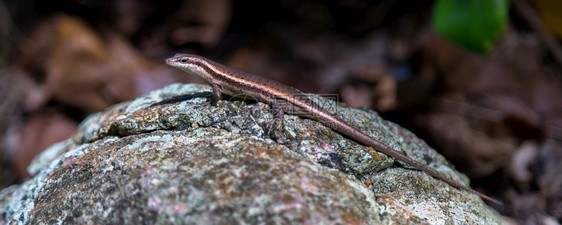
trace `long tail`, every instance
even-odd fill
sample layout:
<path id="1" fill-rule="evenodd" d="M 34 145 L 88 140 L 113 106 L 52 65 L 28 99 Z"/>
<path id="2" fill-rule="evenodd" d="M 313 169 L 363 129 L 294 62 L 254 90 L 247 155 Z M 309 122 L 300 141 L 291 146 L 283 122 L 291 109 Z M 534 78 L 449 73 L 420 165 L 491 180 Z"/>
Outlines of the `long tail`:
<path id="1" fill-rule="evenodd" d="M 428 166 L 424 164 L 414 160 L 395 150 L 383 143 L 374 139 L 343 121 L 336 117 L 326 112 L 319 112 L 313 117 L 320 121 L 328 121 L 334 123 L 332 128 L 345 135 L 362 144 L 373 147 L 376 150 L 412 166 L 436 178 L 444 181 L 450 185 L 459 189 L 461 189 L 477 195 L 484 199 L 499 205 L 503 205 L 500 201 L 474 190 L 448 177 Z"/>

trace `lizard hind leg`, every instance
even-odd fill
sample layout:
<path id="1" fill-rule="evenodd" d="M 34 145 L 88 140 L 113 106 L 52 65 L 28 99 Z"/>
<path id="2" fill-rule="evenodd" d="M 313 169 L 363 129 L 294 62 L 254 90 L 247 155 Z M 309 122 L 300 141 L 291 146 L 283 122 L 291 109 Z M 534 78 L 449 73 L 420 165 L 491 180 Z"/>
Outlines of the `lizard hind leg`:
<path id="1" fill-rule="evenodd" d="M 280 104 L 272 103 L 271 106 L 272 107 L 273 119 L 268 123 L 266 127 L 267 131 L 267 136 L 271 137 L 278 140 L 278 141 L 284 139 L 283 131 L 284 129 L 284 112 L 283 108 Z"/>

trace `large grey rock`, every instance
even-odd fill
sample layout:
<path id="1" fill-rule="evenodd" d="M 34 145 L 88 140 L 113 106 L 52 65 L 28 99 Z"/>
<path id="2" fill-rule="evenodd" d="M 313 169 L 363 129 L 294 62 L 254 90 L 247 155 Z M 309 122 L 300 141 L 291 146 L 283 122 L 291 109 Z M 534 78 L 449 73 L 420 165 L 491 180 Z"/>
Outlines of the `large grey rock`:
<path id="1" fill-rule="evenodd" d="M 317 122 L 290 115 L 285 116 L 284 129 L 275 129 L 268 135 L 272 116 L 267 105 L 256 102 L 231 99 L 219 102 L 216 107 L 205 104 L 208 86 L 175 84 L 128 103 L 120 104 L 86 119 L 73 137 L 44 151 L 29 168 L 32 178 L 20 185 L 10 187 L 0 192 L 0 209 L 3 213 L 2 223 L 33 224 L 317 224 L 496 224 L 501 222 L 497 213 L 486 206 L 477 196 L 459 190 L 431 177 L 348 139 Z M 466 177 L 452 169 L 448 162 L 411 133 L 391 123 L 382 120 L 374 112 L 338 107 L 329 107 L 331 111 L 365 132 L 389 145 L 455 179 L 466 183 Z"/>

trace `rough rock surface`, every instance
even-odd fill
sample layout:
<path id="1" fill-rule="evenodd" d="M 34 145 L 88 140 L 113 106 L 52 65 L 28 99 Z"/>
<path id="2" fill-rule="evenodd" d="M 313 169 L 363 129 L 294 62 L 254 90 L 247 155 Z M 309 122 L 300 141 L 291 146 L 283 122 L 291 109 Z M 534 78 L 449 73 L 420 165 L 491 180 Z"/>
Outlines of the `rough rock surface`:
<path id="1" fill-rule="evenodd" d="M 497 213 L 488 207 L 476 196 L 454 188 L 429 176 L 346 138 L 317 122 L 286 114 L 283 129 L 271 129 L 272 114 L 268 105 L 247 100 L 227 99 L 214 106 L 208 105 L 209 86 L 190 84 L 175 84 L 128 103 L 120 104 L 86 119 L 72 138 L 48 148 L 34 162 L 29 168 L 32 178 L 21 184 L 0 191 L 1 224 L 272 224 L 499 224 L 501 220 Z M 466 183 L 466 177 L 452 169 L 448 162 L 411 133 L 391 123 L 382 120 L 373 112 L 339 107 L 326 107 L 353 125 L 415 159 L 422 162 L 455 179 Z M 318 99 L 324 106 L 337 106 L 334 102 Z"/>

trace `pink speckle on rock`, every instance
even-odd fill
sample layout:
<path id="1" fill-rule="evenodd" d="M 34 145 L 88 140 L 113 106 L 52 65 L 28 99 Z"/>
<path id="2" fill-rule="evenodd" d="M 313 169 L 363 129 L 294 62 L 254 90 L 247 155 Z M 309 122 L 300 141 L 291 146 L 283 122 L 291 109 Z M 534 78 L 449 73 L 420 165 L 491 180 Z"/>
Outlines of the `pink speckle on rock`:
<path id="1" fill-rule="evenodd" d="M 151 174 L 155 172 L 155 169 L 153 167 L 149 167 L 145 169 L 142 173 L 142 175 L 147 175 Z"/>
<path id="2" fill-rule="evenodd" d="M 271 209 L 271 211 L 275 213 L 279 213 L 284 211 L 295 210 L 299 210 L 303 207 L 302 206 L 301 202 L 295 201 L 291 202 L 289 202 L 280 204 L 272 205 L 270 209 Z"/>
<path id="3" fill-rule="evenodd" d="M 318 188 L 310 183 L 310 181 L 307 177 L 303 177 L 302 179 L 301 177 L 301 186 L 305 191 L 313 193 L 317 193 L 319 192 Z"/>
<path id="4" fill-rule="evenodd" d="M 178 193 L 178 191 L 179 191 L 177 186 L 171 186 L 173 187 L 169 187 L 168 191 L 170 192 L 168 193 Z"/>
<path id="5" fill-rule="evenodd" d="M 162 207 L 162 202 L 160 198 L 153 196 L 148 199 L 148 209 L 154 211 L 159 211 Z"/>
<path id="6" fill-rule="evenodd" d="M 176 213 L 181 214 L 185 213 L 187 210 L 185 204 L 181 203 L 177 203 L 171 206 L 171 208 L 172 212 Z"/>

